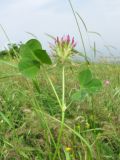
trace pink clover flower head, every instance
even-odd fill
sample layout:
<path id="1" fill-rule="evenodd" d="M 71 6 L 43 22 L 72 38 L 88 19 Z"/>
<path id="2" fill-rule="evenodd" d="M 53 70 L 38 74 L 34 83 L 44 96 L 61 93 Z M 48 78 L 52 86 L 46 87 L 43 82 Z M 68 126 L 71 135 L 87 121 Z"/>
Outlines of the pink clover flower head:
<path id="1" fill-rule="evenodd" d="M 109 85 L 110 83 L 110 81 L 109 80 L 105 80 L 105 85 Z"/>
<path id="2" fill-rule="evenodd" d="M 75 42 L 74 37 L 71 38 L 69 34 L 65 36 L 60 37 L 62 38 L 57 37 L 55 40 L 55 43 L 53 51 L 54 51 L 54 52 L 63 62 L 73 54 L 73 50 L 76 46 L 77 43 Z"/>

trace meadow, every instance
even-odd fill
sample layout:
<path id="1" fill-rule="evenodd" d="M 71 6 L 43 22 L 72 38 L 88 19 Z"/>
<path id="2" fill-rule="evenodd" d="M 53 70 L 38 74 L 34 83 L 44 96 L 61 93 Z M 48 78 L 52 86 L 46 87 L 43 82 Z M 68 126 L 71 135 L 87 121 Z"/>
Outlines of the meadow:
<path id="1" fill-rule="evenodd" d="M 0 67 L 0 72 L 1 76 L 0 81 L 0 129 L 0 159 L 39 159 L 48 159 L 52 160 L 54 156 L 57 144 L 60 125 L 61 127 L 61 109 L 52 88 L 43 71 L 40 71 L 39 75 L 36 80 L 29 80 L 20 75 L 17 69 L 6 64 L 2 64 Z M 57 152 L 56 159 L 61 159 L 72 160 L 83 159 L 87 160 L 91 159 L 102 160 L 118 160 L 120 157 L 120 116 L 120 65 L 101 63 L 88 65 L 91 71 L 102 81 L 103 86 L 101 90 L 90 98 L 88 97 L 83 101 L 79 101 L 71 102 L 71 96 L 74 91 L 75 90 L 79 89 L 78 76 L 80 71 L 88 67 L 85 63 L 76 63 L 71 66 L 68 62 L 65 66 L 65 101 L 68 106 L 65 115 L 64 126 L 60 140 L 60 144 Z M 58 95 L 62 99 L 62 89 L 61 82 L 62 84 L 61 73 L 62 73 L 61 64 L 60 64 L 46 69 Z M 13 65 L 17 60 L 11 60 Z M 107 79 L 110 83 L 105 83 Z"/>
<path id="2" fill-rule="evenodd" d="M 55 37 L 47 35 L 52 39 L 53 43 L 49 45 L 52 51 L 52 56 L 50 56 L 42 45 L 40 41 L 34 37 L 23 44 L 17 45 L 10 44 L 9 49 L 1 52 L 0 61 L 0 160 L 120 160 L 120 63 L 110 63 L 106 61 L 92 62 L 88 58 L 81 31 L 77 19 L 76 15 L 80 18 L 87 33 L 87 28 L 84 22 L 78 13 L 76 14 L 70 1 L 69 1 L 76 21 L 81 40 L 81 45 L 83 45 L 84 53 L 76 50 L 76 43 L 74 38 L 69 35 L 61 37 Z M 72 56 L 76 54 L 84 59 L 84 61 L 73 61 Z M 1 27 L 9 42 L 10 41 L 3 27 Z M 97 51 L 94 44 L 94 56 Z"/>

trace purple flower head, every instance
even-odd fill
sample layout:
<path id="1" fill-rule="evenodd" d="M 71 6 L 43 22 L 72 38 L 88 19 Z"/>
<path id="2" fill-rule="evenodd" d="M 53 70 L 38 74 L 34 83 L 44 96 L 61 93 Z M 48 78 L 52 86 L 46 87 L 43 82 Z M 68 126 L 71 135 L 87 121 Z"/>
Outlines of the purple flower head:
<path id="1" fill-rule="evenodd" d="M 62 62 L 64 62 L 67 58 L 73 54 L 73 50 L 76 46 L 76 43 L 73 36 L 71 39 L 69 34 L 61 37 L 57 37 L 55 40 L 55 43 L 53 51 L 55 52 L 55 55 L 56 53 L 58 57 L 61 58 Z"/>
<path id="2" fill-rule="evenodd" d="M 70 40 L 70 35 L 69 34 L 65 36 L 60 37 L 62 38 L 57 37 L 55 41 L 55 44 L 65 47 L 65 45 L 66 45 L 72 48 L 76 47 L 76 43 L 73 36 L 72 40 L 71 38 Z"/>

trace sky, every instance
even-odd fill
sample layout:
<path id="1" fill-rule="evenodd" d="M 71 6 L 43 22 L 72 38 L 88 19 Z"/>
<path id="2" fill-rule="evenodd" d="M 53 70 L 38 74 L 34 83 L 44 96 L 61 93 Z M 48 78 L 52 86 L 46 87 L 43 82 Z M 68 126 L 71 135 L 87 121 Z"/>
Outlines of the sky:
<path id="1" fill-rule="evenodd" d="M 0 0 L 0 23 L 4 28 L 8 35 L 12 43 L 19 43 L 20 41 L 24 42 L 33 37 L 26 32 L 29 32 L 37 36 L 42 43 L 47 50 L 49 46 L 48 42 L 54 42 L 48 37 L 47 37 L 45 33 L 55 36 L 62 36 L 70 33 L 70 36 L 74 36 L 77 42 L 77 48 L 83 52 L 83 49 L 81 41 L 74 17 L 71 10 L 68 0 L 10 0 Z M 101 36 L 94 34 L 90 33 L 86 33 L 83 23 L 78 19 L 79 23 L 83 36 L 87 52 L 92 54 L 92 51 L 90 49 L 90 44 L 92 47 L 95 41 L 97 50 L 99 50 L 100 56 L 110 56 L 108 55 L 119 56 L 120 54 L 120 0 L 71 0 L 75 10 L 81 16 L 84 21 L 86 25 L 88 30 L 94 32 L 98 32 Z M 8 42 L 1 28 L 0 29 L 0 49 L 2 49 L 6 46 Z M 108 45 L 110 50 L 108 50 Z"/>

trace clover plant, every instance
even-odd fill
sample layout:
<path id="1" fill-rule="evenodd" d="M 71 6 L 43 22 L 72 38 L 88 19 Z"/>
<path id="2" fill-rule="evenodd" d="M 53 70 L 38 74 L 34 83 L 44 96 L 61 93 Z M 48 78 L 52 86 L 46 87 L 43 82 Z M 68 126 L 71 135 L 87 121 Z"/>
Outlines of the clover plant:
<path id="1" fill-rule="evenodd" d="M 54 54 L 61 64 L 62 66 L 62 75 L 61 73 L 62 84 L 61 89 L 62 87 L 62 93 L 61 97 L 59 97 L 54 85 L 44 66 L 45 65 L 52 65 L 52 61 L 46 50 L 43 49 L 41 43 L 36 39 L 32 39 L 28 41 L 20 47 L 20 53 L 21 57 L 18 65 L 19 69 L 23 76 L 34 80 L 41 68 L 41 67 L 44 68 L 44 73 L 45 71 L 46 78 L 50 84 L 55 95 L 59 105 L 61 109 L 61 125 L 60 130 L 58 136 L 56 148 L 54 155 L 53 160 L 55 160 L 60 148 L 60 142 L 62 137 L 63 131 L 65 124 L 65 114 L 68 107 L 68 104 L 66 104 L 65 94 L 66 94 L 65 90 L 66 86 L 65 79 L 66 81 L 65 71 L 66 63 L 69 58 L 74 54 L 76 53 L 75 50 L 76 43 L 73 36 L 72 40 L 68 34 L 67 36 L 63 36 L 62 38 L 57 37 L 55 40 L 54 44 L 51 46 Z M 79 76 L 78 76 L 80 88 L 77 92 L 73 94 L 72 98 L 74 101 L 77 100 L 81 101 L 85 99 L 85 97 L 90 96 L 94 94 L 101 89 L 102 85 L 101 81 L 98 79 L 94 78 L 90 69 L 89 68 L 80 72 Z M 91 153 L 91 147 L 83 137 L 79 135 L 79 138 L 86 144 L 90 151 Z M 76 132 L 74 134 L 78 135 Z"/>

